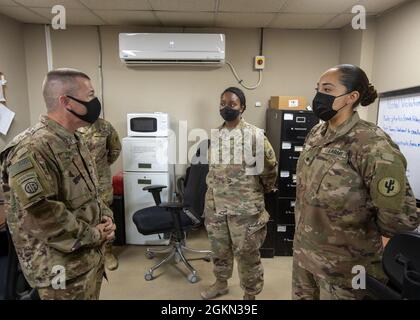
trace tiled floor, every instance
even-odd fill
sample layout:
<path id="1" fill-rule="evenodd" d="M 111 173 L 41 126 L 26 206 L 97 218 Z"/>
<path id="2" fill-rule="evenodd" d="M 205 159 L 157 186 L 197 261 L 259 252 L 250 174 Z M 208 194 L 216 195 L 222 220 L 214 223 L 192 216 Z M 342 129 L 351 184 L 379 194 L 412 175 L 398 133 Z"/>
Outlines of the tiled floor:
<path id="1" fill-rule="evenodd" d="M 157 300 L 161 299 L 176 300 L 189 300 L 200 299 L 200 291 L 208 285 L 214 282 L 214 277 L 212 271 L 212 264 L 201 260 L 191 262 L 198 272 L 201 280 L 194 284 L 189 283 L 186 277 L 188 273 L 182 264 L 169 264 L 162 267 L 155 272 L 156 279 L 149 281 L 144 280 L 145 271 L 158 261 L 159 257 L 149 261 L 144 255 L 146 247 L 142 246 L 126 246 L 117 248 L 113 249 L 118 256 L 121 263 L 117 271 L 107 272 L 109 281 L 104 280 L 101 293 L 101 299 L 134 299 Z M 263 259 L 263 264 L 265 271 L 265 286 L 258 299 L 274 300 L 291 298 L 291 281 L 292 257 L 276 257 L 272 259 Z M 187 241 L 189 247 L 200 249 L 209 249 L 209 244 L 204 231 L 196 231 L 189 234 Z M 229 283 L 230 293 L 222 299 L 242 299 L 243 292 L 239 285 L 239 281 L 235 265 L 233 277 Z"/>

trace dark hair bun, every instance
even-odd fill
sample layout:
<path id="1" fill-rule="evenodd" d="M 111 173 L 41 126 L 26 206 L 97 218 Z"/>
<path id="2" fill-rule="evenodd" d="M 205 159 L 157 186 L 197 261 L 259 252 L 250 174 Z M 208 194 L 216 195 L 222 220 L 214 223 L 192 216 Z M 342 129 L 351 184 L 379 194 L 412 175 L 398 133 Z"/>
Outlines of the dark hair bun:
<path id="1" fill-rule="evenodd" d="M 363 106 L 367 106 L 371 104 L 378 98 L 378 94 L 375 88 L 372 84 L 369 84 L 367 91 L 365 92 L 361 98 L 361 105 Z"/>

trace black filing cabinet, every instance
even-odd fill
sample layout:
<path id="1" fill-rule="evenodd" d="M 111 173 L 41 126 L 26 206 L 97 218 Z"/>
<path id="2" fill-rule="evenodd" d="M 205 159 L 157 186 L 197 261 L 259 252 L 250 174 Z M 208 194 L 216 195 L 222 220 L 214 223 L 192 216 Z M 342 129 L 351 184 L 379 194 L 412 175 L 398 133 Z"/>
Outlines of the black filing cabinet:
<path id="1" fill-rule="evenodd" d="M 294 225 L 295 223 L 295 205 L 296 201 L 295 198 L 281 197 L 277 197 L 277 202 L 276 200 L 277 208 L 277 212 L 275 221 L 280 225 Z"/>
<path id="2" fill-rule="evenodd" d="M 278 256 L 292 256 L 293 254 L 293 242 L 295 230 L 295 224 L 277 224 L 276 228 L 276 232 L 275 255 Z"/>
<path id="3" fill-rule="evenodd" d="M 276 234 L 276 230 L 277 224 L 275 220 L 275 216 L 277 211 L 277 203 L 276 199 L 277 197 L 277 193 L 273 192 L 265 195 L 265 205 L 266 209 L 270 216 L 270 219 L 267 224 L 267 233 L 266 238 L 260 250 L 261 256 L 263 258 L 273 258 L 275 254 Z"/>
<path id="4" fill-rule="evenodd" d="M 270 229 L 274 234 L 269 238 L 274 240 L 274 254 L 277 256 L 291 256 L 293 253 L 293 241 L 295 229 L 296 178 L 296 166 L 300 155 L 303 150 L 305 138 L 310 131 L 319 121 L 313 113 L 309 111 L 298 111 L 278 110 L 269 108 L 267 111 L 266 118 L 266 131 L 267 137 L 273 147 L 279 164 L 276 196 L 268 199 L 274 202 L 269 204 L 266 197 L 266 205 L 272 209 L 271 215 L 276 227 Z"/>

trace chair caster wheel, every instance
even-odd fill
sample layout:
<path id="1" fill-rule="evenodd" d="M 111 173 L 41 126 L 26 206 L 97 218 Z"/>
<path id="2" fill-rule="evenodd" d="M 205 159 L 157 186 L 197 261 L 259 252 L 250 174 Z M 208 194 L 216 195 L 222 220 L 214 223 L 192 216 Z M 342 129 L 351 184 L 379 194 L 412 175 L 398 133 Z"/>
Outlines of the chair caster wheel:
<path id="1" fill-rule="evenodd" d="M 198 281 L 198 277 L 194 274 L 190 274 L 189 276 L 188 274 L 188 281 L 191 283 L 196 283 Z"/>
<path id="2" fill-rule="evenodd" d="M 205 257 L 202 259 L 206 262 L 211 262 L 211 257 Z"/>
<path id="3" fill-rule="evenodd" d="M 144 277 L 146 281 L 150 281 L 153 280 L 153 275 L 150 273 L 146 273 Z"/>
<path id="4" fill-rule="evenodd" d="M 153 252 L 147 251 L 146 251 L 145 255 L 147 259 L 151 259 L 155 258 L 155 254 Z"/>

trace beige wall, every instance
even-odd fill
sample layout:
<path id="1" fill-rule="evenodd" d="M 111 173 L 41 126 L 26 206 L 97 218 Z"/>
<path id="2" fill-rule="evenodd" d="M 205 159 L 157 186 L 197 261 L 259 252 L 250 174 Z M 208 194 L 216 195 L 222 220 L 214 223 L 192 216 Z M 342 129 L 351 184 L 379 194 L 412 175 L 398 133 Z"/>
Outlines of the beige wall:
<path id="1" fill-rule="evenodd" d="M 204 67 L 152 67 L 128 68 L 120 61 L 118 51 L 118 33 L 123 32 L 212 32 L 226 33 L 227 59 L 234 63 L 240 76 L 248 83 L 255 83 L 259 75 L 253 69 L 253 57 L 259 53 L 259 29 L 175 29 L 105 26 L 100 28 L 102 34 L 105 118 L 115 126 L 121 137 L 126 137 L 126 114 L 130 112 L 145 112 L 160 111 L 169 113 L 175 130 L 179 120 L 188 120 L 188 129 L 201 128 L 208 130 L 220 124 L 221 119 L 218 113 L 219 97 L 225 87 L 238 85 L 227 66 L 221 68 L 211 69 Z M 260 127 L 265 128 L 265 113 L 270 95 L 304 95 L 311 101 L 316 83 L 321 73 L 339 62 L 340 39 L 338 31 L 301 31 L 266 29 L 264 40 L 264 53 L 267 58 L 267 65 L 261 87 L 254 91 L 245 91 L 248 107 L 244 117 L 250 122 Z M 54 67 L 73 67 L 82 69 L 92 77 L 95 88 L 99 93 L 99 53 L 97 27 L 71 27 L 65 31 L 52 31 L 52 46 Z M 46 71 L 44 32 L 42 27 L 26 26 L 28 47 L 27 57 L 29 66 L 36 60 L 36 66 L 28 67 L 28 76 L 33 84 L 28 88 L 31 99 L 31 122 L 36 122 L 40 113 L 44 112 L 40 91 L 40 84 Z M 121 169 L 121 157 L 114 167 L 114 171 Z M 255 108 L 255 101 L 263 102 L 261 108 Z"/>
<path id="2" fill-rule="evenodd" d="M 340 63 L 352 63 L 360 65 L 365 71 L 379 92 L 383 92 L 420 85 L 420 39 L 419 35 L 420 29 L 420 1 L 416 0 L 407 3 L 375 19 L 368 20 L 366 31 L 355 31 L 349 26 L 341 30 L 340 36 L 341 40 L 340 47 Z M 377 102 L 367 108 L 360 108 L 361 117 L 365 119 L 376 123 L 378 106 Z"/>
<path id="3" fill-rule="evenodd" d="M 384 15 L 378 19 L 377 23 L 373 70 L 373 79 L 380 92 L 384 92 L 399 89 L 416 86 L 420 86 L 420 1 L 416 0 L 406 4 Z M 374 117 L 376 120 L 376 113 Z"/>
<path id="4" fill-rule="evenodd" d="M 26 65 L 25 53 L 24 50 L 23 25 L 5 16 L 0 15 L 0 72 L 2 72 L 8 82 L 5 88 L 5 92 L 7 101 L 6 103 L 7 107 L 16 113 L 15 117 L 7 135 L 0 134 L 0 147 L 1 149 L 16 135 L 28 127 L 30 123 L 27 88 Z"/>
<path id="5" fill-rule="evenodd" d="M 45 109 L 44 101 L 42 95 L 42 83 L 47 71 L 47 61 L 44 26 L 42 25 L 25 24 L 24 27 L 25 54 L 26 60 L 26 67 L 28 83 L 29 106 L 30 112 L 29 111 L 31 125 L 35 124 L 38 121 L 40 114 L 44 113 Z"/>
<path id="6" fill-rule="evenodd" d="M 360 66 L 366 73 L 371 82 L 376 88 L 380 92 L 378 85 L 375 80 L 373 74 L 373 68 L 375 56 L 376 30 L 377 30 L 376 19 L 370 19 L 367 24 L 367 29 L 363 31 L 362 38 L 360 60 Z M 361 117 L 366 120 L 375 123 L 377 122 L 376 116 L 378 107 L 378 99 L 374 103 L 369 106 L 359 108 Z"/>
<path id="7" fill-rule="evenodd" d="M 349 25 L 341 29 L 340 34 L 340 64 L 351 64 L 356 65 L 362 67 L 362 58 L 364 38 L 364 30 L 355 30 Z M 367 109 L 366 107 L 359 107 L 358 110 L 360 117 L 365 120 L 368 120 Z"/>
<path id="8" fill-rule="evenodd" d="M 355 30 L 349 25 L 342 29 L 340 33 L 340 63 L 345 64 L 353 64 L 361 67 L 366 73 L 371 82 L 375 85 L 373 81 L 373 68 L 375 48 L 376 30 L 376 19 L 369 19 L 367 22 L 367 30 Z M 361 118 L 372 122 L 376 122 L 377 101 L 373 104 L 366 107 L 359 107 L 358 111 Z"/>
<path id="9" fill-rule="evenodd" d="M 362 42 L 363 32 L 362 30 L 355 30 L 349 25 L 340 30 L 340 64 L 349 64 L 360 65 L 361 59 Z"/>
<path id="10" fill-rule="evenodd" d="M 53 68 L 66 67 L 71 67 L 80 69 L 88 73 L 92 80 L 94 87 L 99 89 L 99 73 L 98 69 L 99 59 L 98 43 L 96 32 L 96 27 L 84 26 L 86 27 L 73 27 L 69 29 L 58 32 L 51 30 L 52 54 Z M 44 25 L 25 24 L 24 27 L 25 50 L 27 65 L 28 86 L 31 124 L 35 124 L 39 120 L 39 116 L 45 112 L 45 106 L 42 94 L 42 83 L 46 74 L 48 71 L 45 35 L 45 29 Z"/>

